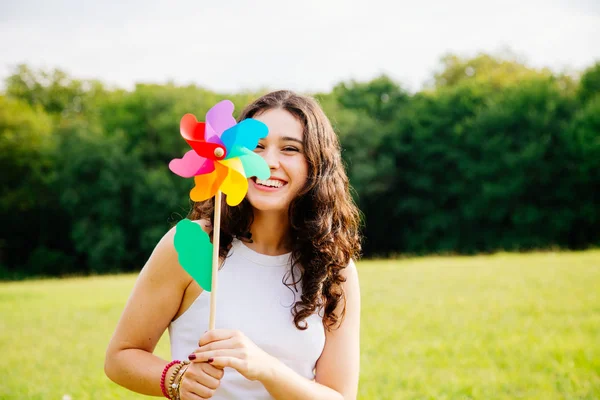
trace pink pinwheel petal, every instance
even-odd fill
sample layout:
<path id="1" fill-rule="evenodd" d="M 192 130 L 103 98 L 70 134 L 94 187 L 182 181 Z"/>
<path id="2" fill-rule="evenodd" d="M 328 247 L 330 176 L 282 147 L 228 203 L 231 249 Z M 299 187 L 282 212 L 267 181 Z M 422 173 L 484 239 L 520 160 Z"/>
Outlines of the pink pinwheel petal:
<path id="1" fill-rule="evenodd" d="M 198 155 L 194 150 L 190 150 L 180 159 L 173 159 L 169 164 L 169 169 L 174 173 L 182 177 L 188 178 L 197 175 L 199 170 L 206 169 L 210 167 L 205 165 L 208 164 L 206 161 L 210 161 L 210 164 L 214 164 L 214 162 Z M 212 169 L 214 169 L 214 165 L 212 165 Z"/>
<path id="2" fill-rule="evenodd" d="M 211 173 L 215 170 L 215 165 L 214 161 L 209 159 L 205 159 L 204 163 L 202 165 L 194 174 L 194 176 Z"/>
<path id="3" fill-rule="evenodd" d="M 236 124 L 236 122 L 232 115 L 234 110 L 234 104 L 228 100 L 223 100 L 215 105 L 207 112 L 206 117 L 207 132 L 206 137 L 209 137 L 215 134 L 220 137 L 224 131 L 230 128 Z"/>

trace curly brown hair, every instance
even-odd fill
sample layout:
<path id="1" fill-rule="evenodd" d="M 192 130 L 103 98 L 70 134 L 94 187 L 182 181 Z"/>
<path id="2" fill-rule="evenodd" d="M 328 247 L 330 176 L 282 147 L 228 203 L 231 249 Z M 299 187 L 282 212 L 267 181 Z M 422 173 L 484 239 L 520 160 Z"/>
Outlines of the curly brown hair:
<path id="1" fill-rule="evenodd" d="M 295 303 L 292 310 L 296 327 L 301 330 L 307 329 L 306 318 L 317 311 L 322 312 L 324 326 L 329 330 L 339 326 L 345 316 L 345 295 L 341 284 L 346 280 L 340 273 L 351 261 L 359 258 L 361 250 L 361 236 L 359 231 L 360 213 L 351 196 L 348 178 L 342 161 L 340 144 L 328 118 L 313 98 L 284 90 L 269 93 L 259 98 L 243 110 L 238 121 L 253 117 L 271 109 L 283 109 L 289 112 L 301 122 L 304 131 L 305 155 L 308 165 L 308 180 L 289 206 L 290 234 L 292 240 L 292 261 L 300 267 L 300 277 L 296 278 L 291 268 L 292 282 L 282 282 L 290 288 L 301 282 L 302 294 L 300 300 Z M 245 198 L 238 206 L 231 207 L 222 201 L 220 248 L 220 257 L 225 258 L 234 237 L 244 240 L 250 240 L 250 227 L 253 221 L 253 208 Z M 213 223 L 214 199 L 195 203 L 188 217 L 193 220 L 208 219 Z M 342 301 L 342 312 L 338 315 L 334 312 Z"/>

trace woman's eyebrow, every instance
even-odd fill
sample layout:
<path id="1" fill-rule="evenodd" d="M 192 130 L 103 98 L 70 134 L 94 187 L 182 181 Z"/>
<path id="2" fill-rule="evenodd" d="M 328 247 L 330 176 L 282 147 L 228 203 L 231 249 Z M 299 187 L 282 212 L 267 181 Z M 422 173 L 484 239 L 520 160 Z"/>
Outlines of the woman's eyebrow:
<path id="1" fill-rule="evenodd" d="M 303 145 L 304 144 L 303 140 L 300 140 L 296 138 L 292 137 L 285 136 L 280 139 L 283 141 L 293 141 L 299 143 Z"/>

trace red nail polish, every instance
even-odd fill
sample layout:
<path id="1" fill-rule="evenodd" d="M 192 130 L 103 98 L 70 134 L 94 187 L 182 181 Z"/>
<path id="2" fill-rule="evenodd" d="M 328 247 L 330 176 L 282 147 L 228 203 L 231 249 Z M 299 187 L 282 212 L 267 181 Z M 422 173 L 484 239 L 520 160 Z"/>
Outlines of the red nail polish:
<path id="1" fill-rule="evenodd" d="M 189 360 L 191 361 L 196 359 L 197 358 L 196 354 L 190 354 L 188 357 Z"/>
<path id="2" fill-rule="evenodd" d="M 210 363 L 211 363 L 215 360 L 212 358 L 213 357 L 209 358 L 207 362 Z"/>

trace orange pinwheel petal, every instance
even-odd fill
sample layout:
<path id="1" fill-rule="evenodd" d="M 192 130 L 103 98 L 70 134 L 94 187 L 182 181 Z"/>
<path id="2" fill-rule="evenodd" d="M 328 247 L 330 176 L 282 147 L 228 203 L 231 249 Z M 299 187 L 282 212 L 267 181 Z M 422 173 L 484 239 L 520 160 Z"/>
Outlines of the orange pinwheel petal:
<path id="1" fill-rule="evenodd" d="M 192 201 L 201 201 L 206 200 L 214 196 L 228 175 L 229 170 L 226 166 L 222 165 L 218 162 L 215 162 L 215 170 L 208 174 L 199 175 L 194 177 L 195 187 L 190 192 L 190 197 Z"/>

